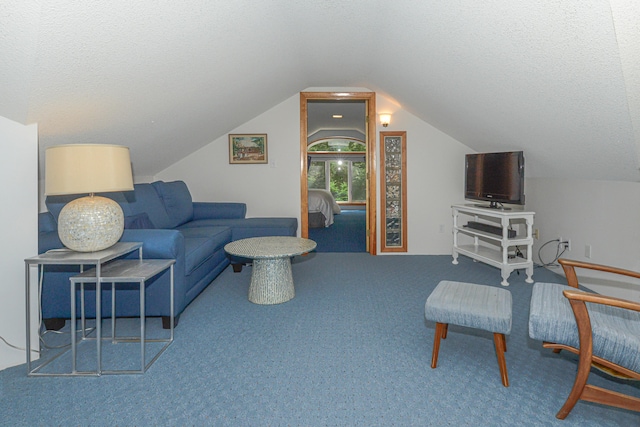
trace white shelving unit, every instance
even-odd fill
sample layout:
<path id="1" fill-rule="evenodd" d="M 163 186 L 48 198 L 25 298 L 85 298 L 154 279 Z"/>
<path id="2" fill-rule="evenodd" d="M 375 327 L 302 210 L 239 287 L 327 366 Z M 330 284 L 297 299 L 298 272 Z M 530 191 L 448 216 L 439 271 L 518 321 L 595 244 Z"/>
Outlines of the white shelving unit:
<path id="1" fill-rule="evenodd" d="M 516 209 L 506 210 L 484 207 L 477 205 L 452 205 L 453 223 L 453 264 L 458 264 L 458 256 L 463 255 L 500 269 L 502 278 L 501 285 L 508 286 L 508 278 L 513 270 L 525 269 L 527 277 L 525 281 L 533 284 L 533 262 L 532 257 L 533 235 L 533 222 L 534 212 L 530 212 Z M 500 227 L 502 235 L 495 234 L 464 226 L 470 221 L 474 221 L 494 226 Z M 517 231 L 515 237 L 509 237 L 509 230 Z"/>

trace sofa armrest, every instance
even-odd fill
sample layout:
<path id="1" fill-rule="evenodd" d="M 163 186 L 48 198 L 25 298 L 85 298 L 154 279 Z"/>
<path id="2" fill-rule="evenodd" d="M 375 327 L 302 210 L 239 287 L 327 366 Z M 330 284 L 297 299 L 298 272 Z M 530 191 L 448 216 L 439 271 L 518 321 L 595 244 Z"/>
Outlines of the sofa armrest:
<path id="1" fill-rule="evenodd" d="M 121 241 L 132 242 L 143 242 L 143 259 L 175 259 L 176 262 L 174 266 L 174 306 L 178 310 L 177 315 L 183 310 L 187 303 L 187 294 L 188 290 L 185 269 L 185 240 L 183 234 L 177 230 L 165 229 L 125 229 Z M 127 255 L 127 258 L 136 258 L 139 252 L 135 251 Z M 163 286 L 166 285 L 167 293 L 168 298 L 169 280 L 162 280 Z M 166 271 L 158 278 L 168 277 Z"/>
<path id="2" fill-rule="evenodd" d="M 246 212 L 246 204 L 237 202 L 194 202 L 193 205 L 194 211 L 193 220 L 208 219 L 238 219 L 245 218 Z"/>
<path id="3" fill-rule="evenodd" d="M 185 249 L 184 236 L 178 230 L 162 229 L 125 229 L 121 241 L 126 242 L 143 242 L 143 258 L 150 259 L 177 259 L 184 256 Z"/>

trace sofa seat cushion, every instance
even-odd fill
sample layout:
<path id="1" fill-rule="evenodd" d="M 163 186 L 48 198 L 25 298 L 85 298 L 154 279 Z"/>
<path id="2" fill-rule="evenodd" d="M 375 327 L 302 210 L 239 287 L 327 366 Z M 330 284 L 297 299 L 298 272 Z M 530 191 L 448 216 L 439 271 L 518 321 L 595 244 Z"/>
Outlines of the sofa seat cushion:
<path id="1" fill-rule="evenodd" d="M 640 372 L 640 313 L 635 311 L 598 304 L 586 303 L 593 331 L 593 354 L 601 357 L 636 372 Z M 563 294 L 563 290 L 577 290 L 573 287 L 552 283 L 539 283 L 534 284 L 531 300 L 529 322 L 529 334 L 532 339 L 568 345 L 575 348 L 579 348 L 579 338 L 575 318 L 568 299 Z"/>
<path id="2" fill-rule="evenodd" d="M 268 218 L 254 217 L 256 218 L 232 219 L 206 219 L 190 221 L 179 228 L 195 228 L 213 226 L 225 226 L 233 229 L 232 240 L 237 240 L 245 238 L 268 236 L 296 236 L 297 230 L 297 218 Z"/>
<path id="3" fill-rule="evenodd" d="M 227 243 L 231 242 L 232 236 L 231 229 L 227 227 L 203 227 L 199 228 L 183 229 L 178 230 L 183 234 L 185 243 L 185 265 L 186 275 L 189 275 L 212 256 L 217 251 L 224 247 Z"/>

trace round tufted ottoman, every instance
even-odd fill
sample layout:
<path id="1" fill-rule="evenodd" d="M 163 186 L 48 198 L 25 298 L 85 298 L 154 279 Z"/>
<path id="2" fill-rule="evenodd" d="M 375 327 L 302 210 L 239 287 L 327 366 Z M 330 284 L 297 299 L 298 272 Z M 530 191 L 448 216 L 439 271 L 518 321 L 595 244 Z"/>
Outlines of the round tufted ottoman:
<path id="1" fill-rule="evenodd" d="M 425 319 L 436 322 L 436 326 L 431 367 L 436 369 L 440 343 L 440 339 L 446 339 L 448 324 L 451 324 L 485 330 L 493 332 L 496 353 L 502 379 L 502 384 L 507 388 L 509 384 L 505 356 L 506 349 L 505 334 L 510 334 L 512 319 L 512 299 L 511 294 L 507 289 L 469 283 L 450 281 L 441 281 L 428 298 L 425 304 Z"/>

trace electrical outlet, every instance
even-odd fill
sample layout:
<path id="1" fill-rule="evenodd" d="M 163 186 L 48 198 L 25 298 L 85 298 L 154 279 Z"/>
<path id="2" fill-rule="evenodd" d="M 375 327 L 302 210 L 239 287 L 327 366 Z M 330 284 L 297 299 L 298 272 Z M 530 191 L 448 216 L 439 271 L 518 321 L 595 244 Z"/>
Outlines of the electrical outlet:
<path id="1" fill-rule="evenodd" d="M 539 229 L 534 229 L 533 231 L 533 235 L 534 239 L 538 240 L 540 235 L 539 233 Z"/>
<path id="2" fill-rule="evenodd" d="M 585 245 L 585 258 L 586 258 L 590 259 L 592 255 L 591 256 L 592 250 L 592 249 L 591 245 Z"/>
<path id="3" fill-rule="evenodd" d="M 565 238 L 564 240 L 561 236 L 559 239 L 559 244 L 561 249 L 565 249 L 569 251 L 571 251 L 571 240 Z"/>

